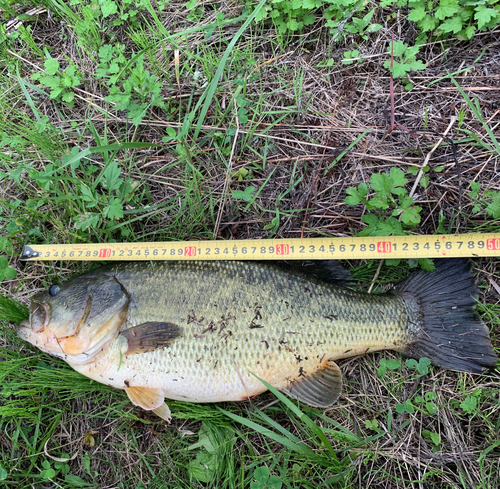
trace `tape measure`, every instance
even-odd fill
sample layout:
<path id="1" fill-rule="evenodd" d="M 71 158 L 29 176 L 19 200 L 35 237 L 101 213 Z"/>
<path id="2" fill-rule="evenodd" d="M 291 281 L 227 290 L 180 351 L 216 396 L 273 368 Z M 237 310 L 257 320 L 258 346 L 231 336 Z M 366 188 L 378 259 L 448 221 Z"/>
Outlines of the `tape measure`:
<path id="1" fill-rule="evenodd" d="M 500 233 L 486 233 L 482 234 L 438 235 L 375 237 L 351 237 L 241 240 L 231 241 L 203 241 L 140 243 L 70 244 L 25 245 L 21 260 L 115 261 L 162 260 L 284 260 L 352 259 L 410 258 L 491 257 L 500 256 Z"/>

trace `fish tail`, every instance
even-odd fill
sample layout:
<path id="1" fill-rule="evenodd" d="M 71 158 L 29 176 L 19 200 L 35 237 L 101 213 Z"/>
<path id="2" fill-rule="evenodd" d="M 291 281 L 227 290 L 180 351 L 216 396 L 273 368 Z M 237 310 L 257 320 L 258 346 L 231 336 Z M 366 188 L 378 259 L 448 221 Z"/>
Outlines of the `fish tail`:
<path id="1" fill-rule="evenodd" d="M 401 353 L 416 358 L 428 357 L 433 364 L 454 370 L 478 373 L 490 368 L 495 368 L 498 358 L 492 347 L 488 329 L 475 312 L 478 291 L 467 259 L 447 259 L 445 260 L 436 260 L 436 269 L 432 272 L 418 271 L 396 286 L 396 291 L 405 295 L 410 294 L 420 307 L 420 326 L 413 339 Z"/>

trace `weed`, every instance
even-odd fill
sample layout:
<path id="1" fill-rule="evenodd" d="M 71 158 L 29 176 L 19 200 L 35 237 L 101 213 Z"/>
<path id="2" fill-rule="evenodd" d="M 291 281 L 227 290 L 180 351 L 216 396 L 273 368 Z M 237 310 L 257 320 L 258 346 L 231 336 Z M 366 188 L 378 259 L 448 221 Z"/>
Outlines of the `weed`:
<path id="1" fill-rule="evenodd" d="M 144 56 L 138 56 L 135 60 L 134 66 L 130 68 L 130 75 L 122 84 L 122 88 L 115 84 L 110 86 L 110 94 L 104 99 L 115 104 L 115 109 L 119 111 L 126 110 L 128 116 L 136 126 L 140 124 L 148 111 L 151 107 L 165 108 L 165 104 L 161 95 L 162 83 L 144 67 Z M 118 62 L 113 63 L 113 71 L 119 68 Z M 105 59 L 109 59 L 109 50 L 107 51 Z"/>
<path id="2" fill-rule="evenodd" d="M 252 198 L 253 195 L 255 191 L 255 187 L 253 186 L 247 186 L 244 191 L 238 190 L 233 191 L 232 196 L 234 198 L 243 200 L 247 202 L 251 202 Z"/>
<path id="3" fill-rule="evenodd" d="M 9 266 L 9 263 L 6 257 L 2 256 L 0 256 L 0 281 L 4 280 L 5 279 L 13 279 L 16 277 L 17 273 L 14 267 Z"/>
<path id="4" fill-rule="evenodd" d="M 210 426 L 205 422 L 203 422 L 199 431 L 199 441 L 189 446 L 187 450 L 196 450 L 203 448 L 201 451 L 197 451 L 196 458 L 189 463 L 189 472 L 192 477 L 200 482 L 207 483 L 213 481 L 217 476 L 217 474 L 223 473 L 225 469 L 224 465 L 228 462 L 224 459 L 232 452 L 236 439 L 234 430 L 228 427 Z"/>
<path id="5" fill-rule="evenodd" d="M 282 481 L 279 477 L 274 475 L 270 475 L 270 470 L 265 466 L 255 468 L 254 475 L 255 480 L 251 482 L 250 487 L 252 489 L 281 489 L 282 485 Z"/>
<path id="6" fill-rule="evenodd" d="M 56 59 L 50 57 L 44 62 L 45 70 L 45 75 L 36 72 L 31 78 L 33 80 L 38 80 L 42 86 L 45 86 L 51 89 L 50 94 L 50 99 L 61 100 L 71 109 L 74 105 L 75 93 L 71 89 L 80 85 L 82 81 L 82 79 L 76 68 L 73 64 L 69 64 L 64 71 L 61 71 L 59 63 Z"/>
<path id="7" fill-rule="evenodd" d="M 425 65 L 422 61 L 415 59 L 419 52 L 420 47 L 417 45 L 410 47 L 401 41 L 393 41 L 387 51 L 391 54 L 391 58 L 386 60 L 383 66 L 392 73 L 393 78 L 405 78 L 410 71 L 425 70 Z M 404 80 L 407 89 L 413 88 L 409 82 Z"/>
<path id="8" fill-rule="evenodd" d="M 363 60 L 359 59 L 361 55 L 360 51 L 358 50 L 354 50 L 350 51 L 345 51 L 343 55 L 345 57 L 342 61 L 342 63 L 346 65 L 353 64 L 356 60 L 358 64 L 363 62 Z"/>
<path id="9" fill-rule="evenodd" d="M 407 228 L 415 227 L 420 221 L 420 215 L 421 207 L 415 206 L 413 198 L 408 196 L 408 192 L 404 187 L 408 180 L 400 168 L 391 168 L 389 173 L 373 174 L 370 179 L 370 186 L 364 183 L 359 184 L 357 188 L 353 187 L 347 189 L 347 196 L 344 202 L 348 205 L 364 204 L 367 210 L 376 210 L 376 213 L 365 214 L 362 219 L 368 226 L 358 234 L 362 236 L 378 236 L 401 235 L 406 234 L 403 226 Z M 368 196 L 371 189 L 375 193 L 370 197 Z M 386 217 L 388 212 L 390 216 Z"/>

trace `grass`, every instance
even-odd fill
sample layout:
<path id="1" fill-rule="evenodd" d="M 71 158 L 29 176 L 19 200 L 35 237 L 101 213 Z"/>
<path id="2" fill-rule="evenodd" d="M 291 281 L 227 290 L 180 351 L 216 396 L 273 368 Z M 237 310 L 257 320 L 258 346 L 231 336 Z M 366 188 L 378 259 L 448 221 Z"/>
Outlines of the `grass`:
<path id="1" fill-rule="evenodd" d="M 135 1 L 113 2 L 43 0 L 35 2 L 6 0 L 0 4 L 4 20 L 0 30 L 0 255 L 1 293 L 11 299 L 0 299 L 0 484 L 23 487 L 220 488 L 409 487 L 499 487 L 499 390 L 496 375 L 473 376 L 431 367 L 426 374 L 389 352 L 341 361 L 345 392 L 334 406 L 325 412 L 292 402 L 278 393 L 263 395 L 251 402 L 208 405 L 171 402 L 173 424 L 167 428 L 156 417 L 134 408 L 123 393 L 79 376 L 66 365 L 21 342 L 10 325 L 27 316 L 26 304 L 35 292 L 89 268 L 87 263 L 30 263 L 23 267 L 17 258 L 24 243 L 188 240 L 358 235 L 388 230 L 395 233 L 424 234 L 500 231 L 499 132 L 498 96 L 500 68 L 494 54 L 498 28 L 483 2 L 469 2 L 465 8 L 478 13 L 468 24 L 470 40 L 432 32 L 408 19 L 406 7 L 350 4 L 334 17 L 310 6 L 290 13 L 284 2 L 275 2 L 274 24 L 269 3 L 225 2 L 218 4 Z M 495 346 L 500 328 L 500 270 L 496 259 L 476 259 L 473 264 L 480 288 L 479 312 L 491 330 Z M 385 262 L 346 262 L 359 289 L 384 292 L 424 262 Z M 399 42 L 394 55 L 398 70 L 415 67 L 404 76 L 393 69 L 394 94 L 390 88 L 391 39 Z M 459 13 L 450 11 L 435 29 L 447 29 L 457 25 Z M 396 129 L 390 131 L 392 94 Z M 437 7 L 423 1 L 421 7 L 434 13 Z M 373 8 L 369 29 L 362 22 Z M 5 23 L 18 18 L 20 25 Z"/>

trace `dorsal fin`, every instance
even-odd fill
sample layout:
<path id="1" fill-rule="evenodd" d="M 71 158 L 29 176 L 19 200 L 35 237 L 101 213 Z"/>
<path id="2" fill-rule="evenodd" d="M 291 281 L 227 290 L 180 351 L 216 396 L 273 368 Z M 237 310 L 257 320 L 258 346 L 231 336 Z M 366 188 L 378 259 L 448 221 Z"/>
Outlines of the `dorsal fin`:
<path id="1" fill-rule="evenodd" d="M 314 407 L 323 408 L 329 407 L 337 400 L 341 393 L 342 389 L 342 375 L 340 370 L 336 363 L 332 360 L 327 360 L 322 363 L 320 367 L 311 374 L 305 374 L 291 381 L 288 386 L 280 390 L 289 396 Z"/>
<path id="2" fill-rule="evenodd" d="M 336 285 L 347 285 L 351 280 L 351 276 L 350 272 L 341 266 L 339 260 L 306 260 L 302 261 L 286 262 L 294 270 L 311 275 L 324 282 Z"/>
<path id="3" fill-rule="evenodd" d="M 129 355 L 135 353 L 143 353 L 168 347 L 176 339 L 182 336 L 183 332 L 181 327 L 172 323 L 164 322 L 146 322 L 134 327 L 124 330 L 120 334 L 127 339 L 128 347 L 124 355 Z"/>

